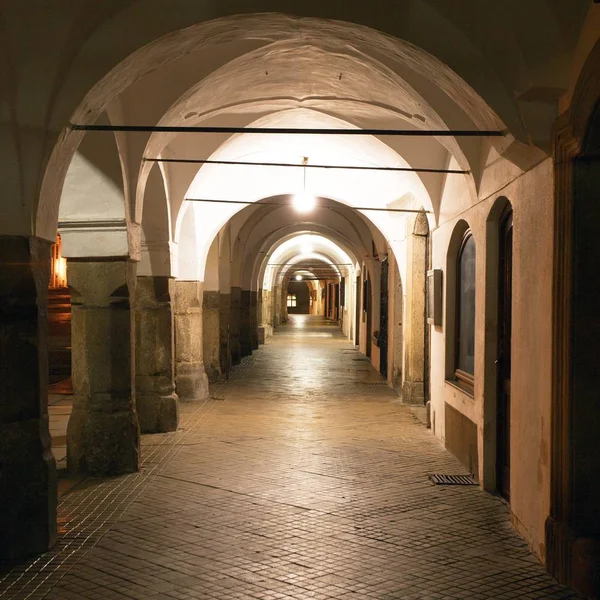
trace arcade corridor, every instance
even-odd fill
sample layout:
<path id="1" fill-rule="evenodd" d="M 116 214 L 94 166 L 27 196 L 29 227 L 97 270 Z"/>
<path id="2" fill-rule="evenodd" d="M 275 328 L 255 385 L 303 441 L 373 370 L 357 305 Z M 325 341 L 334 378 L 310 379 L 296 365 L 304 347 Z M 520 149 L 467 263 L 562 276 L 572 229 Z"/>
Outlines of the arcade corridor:
<path id="1" fill-rule="evenodd" d="M 472 486 L 435 486 L 426 477 L 432 473 L 460 474 L 466 471 L 421 424 L 333 322 L 315 316 L 291 315 L 289 323 L 234 369 L 230 381 L 212 387 L 210 400 L 182 404 L 181 427 L 178 432 L 143 436 L 141 472 L 112 479 L 87 479 L 61 498 L 59 512 L 60 540 L 52 551 L 0 575 L 0 597 L 55 600 L 156 598 L 273 599 L 343 598 L 404 599 L 559 599 L 580 597 L 553 581 L 509 524 L 509 511 L 501 500 Z"/>

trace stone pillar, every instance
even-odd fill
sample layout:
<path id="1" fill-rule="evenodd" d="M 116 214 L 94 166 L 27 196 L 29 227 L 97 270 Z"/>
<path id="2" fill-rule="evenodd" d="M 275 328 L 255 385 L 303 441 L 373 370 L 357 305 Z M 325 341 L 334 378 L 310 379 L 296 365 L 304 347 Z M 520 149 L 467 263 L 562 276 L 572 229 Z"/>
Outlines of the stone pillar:
<path id="1" fill-rule="evenodd" d="M 47 303 L 47 291 L 50 274 L 50 243 L 40 239 L 14 236 L 0 236 L 0 533 L 0 559 L 18 559 L 48 550 L 56 539 L 56 512 L 57 482 L 55 461 L 52 454 L 48 422 Z"/>
<path id="2" fill-rule="evenodd" d="M 252 352 L 251 333 L 251 292 L 248 290 L 241 290 L 240 297 L 240 332 L 239 336 L 241 357 L 250 356 Z"/>
<path id="3" fill-rule="evenodd" d="M 271 300 L 273 308 L 273 329 L 277 329 L 282 322 L 281 303 L 281 294 L 279 288 L 276 287 L 275 289 L 271 291 Z"/>
<path id="4" fill-rule="evenodd" d="M 220 380 L 222 376 L 220 360 L 220 295 L 218 291 L 204 291 L 203 296 L 203 349 L 204 363 L 209 382 L 213 383 Z"/>
<path id="5" fill-rule="evenodd" d="M 191 401 L 207 398 L 209 394 L 208 378 L 205 372 L 203 360 L 203 348 L 202 283 L 195 281 L 174 281 L 175 333 L 176 379 L 176 389 L 181 401 Z"/>
<path id="6" fill-rule="evenodd" d="M 136 360 L 135 378 L 136 388 L 136 404 L 141 433 L 161 433 L 177 430 L 179 422 L 178 398 L 175 392 L 174 321 L 171 300 L 172 279 L 168 277 L 146 277 L 137 277 L 136 298 L 135 302 Z"/>
<path id="7" fill-rule="evenodd" d="M 241 352 L 240 331 L 241 309 L 241 288 L 237 287 L 231 287 L 230 306 L 229 339 L 229 348 L 231 359 L 231 364 L 236 365 L 240 363 L 242 356 Z"/>
<path id="8" fill-rule="evenodd" d="M 230 342 L 230 318 L 231 314 L 230 301 L 230 294 L 219 293 L 219 362 L 222 375 L 227 379 L 231 369 L 231 357 L 229 344 Z"/>
<path id="9" fill-rule="evenodd" d="M 136 263 L 124 260 L 102 261 L 83 261 L 69 260 L 68 273 L 72 307 L 72 374 L 74 397 L 72 414 L 68 424 L 67 437 L 67 463 L 70 471 L 100 476 L 136 472 L 139 467 L 139 427 L 135 407 L 133 314 L 129 302 L 134 296 Z"/>
<path id="10" fill-rule="evenodd" d="M 264 338 L 267 338 L 273 334 L 273 327 L 274 317 L 272 301 L 272 295 L 270 291 L 264 290 L 262 292 L 261 326 L 264 330 Z"/>
<path id="11" fill-rule="evenodd" d="M 425 295 L 427 244 L 428 226 L 426 218 L 421 214 L 415 223 L 414 230 L 407 238 L 407 266 L 406 299 L 404 327 L 405 360 L 404 371 L 404 379 L 402 387 L 402 399 L 405 404 L 424 405 L 425 401 Z"/>
<path id="12" fill-rule="evenodd" d="M 255 291 L 250 291 L 250 337 L 251 351 L 258 349 L 259 345 L 258 336 L 258 325 L 259 303 L 258 293 Z"/>

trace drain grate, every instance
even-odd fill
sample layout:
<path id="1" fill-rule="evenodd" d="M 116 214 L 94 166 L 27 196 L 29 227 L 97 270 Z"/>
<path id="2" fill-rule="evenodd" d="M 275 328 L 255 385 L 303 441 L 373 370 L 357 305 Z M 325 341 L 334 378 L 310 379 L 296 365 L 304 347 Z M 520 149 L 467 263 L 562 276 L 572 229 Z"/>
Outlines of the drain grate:
<path id="1" fill-rule="evenodd" d="M 427 477 L 435 484 L 440 485 L 477 485 L 477 483 L 474 479 L 472 475 L 454 475 L 436 474 L 432 474 Z"/>
<path id="2" fill-rule="evenodd" d="M 369 386 L 376 386 L 387 385 L 387 380 L 382 380 L 384 381 L 366 381 L 356 382 L 357 384 Z M 358 371 L 363 369 L 354 369 Z"/>

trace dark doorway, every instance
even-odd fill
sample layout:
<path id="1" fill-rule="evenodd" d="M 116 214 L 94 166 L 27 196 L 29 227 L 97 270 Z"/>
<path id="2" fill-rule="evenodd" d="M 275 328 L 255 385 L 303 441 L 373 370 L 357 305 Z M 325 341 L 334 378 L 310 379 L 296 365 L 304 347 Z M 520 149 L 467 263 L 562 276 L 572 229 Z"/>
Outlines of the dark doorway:
<path id="1" fill-rule="evenodd" d="M 288 314 L 309 314 L 310 310 L 310 291 L 307 283 L 303 281 L 295 281 L 288 284 L 287 297 L 287 308 Z"/>
<path id="2" fill-rule="evenodd" d="M 512 209 L 508 208 L 501 219 L 499 244 L 498 305 L 498 352 L 497 365 L 498 369 L 497 378 L 498 385 L 497 396 L 497 471 L 496 476 L 498 491 L 506 500 L 510 501 L 510 465 L 511 459 L 510 436 L 511 401 L 511 333 L 512 311 L 512 265 L 513 231 Z"/>
<path id="3" fill-rule="evenodd" d="M 340 320 L 340 288 L 339 284 L 335 284 L 335 296 L 334 300 L 335 304 L 335 320 L 338 321 Z"/>
<path id="4" fill-rule="evenodd" d="M 389 315 L 388 306 L 388 284 L 389 264 L 387 256 L 381 263 L 380 301 L 380 326 L 378 340 L 379 338 L 380 358 L 380 373 L 387 378 L 388 370 L 388 319 Z"/>

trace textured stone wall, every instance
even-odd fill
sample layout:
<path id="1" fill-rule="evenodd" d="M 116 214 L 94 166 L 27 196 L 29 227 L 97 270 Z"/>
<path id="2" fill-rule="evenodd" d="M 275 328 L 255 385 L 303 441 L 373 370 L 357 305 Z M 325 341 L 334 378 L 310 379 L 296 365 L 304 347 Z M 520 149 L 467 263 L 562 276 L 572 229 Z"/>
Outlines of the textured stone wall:
<path id="1" fill-rule="evenodd" d="M 202 283 L 195 281 L 174 281 L 173 294 L 175 313 L 175 346 L 176 368 L 176 389 L 180 399 L 184 401 L 192 401 L 206 398 L 209 394 L 208 380 L 203 363 L 203 348 Z"/>
<path id="2" fill-rule="evenodd" d="M 135 307 L 136 331 L 136 369 L 135 373 L 136 391 L 136 403 L 141 432 L 152 433 L 175 431 L 179 424 L 178 399 L 175 391 L 174 317 L 172 308 L 171 295 L 173 280 L 167 277 L 137 277 Z"/>
<path id="3" fill-rule="evenodd" d="M 220 334 L 220 293 L 216 291 L 204 291 L 203 296 L 203 342 L 204 364 L 206 373 L 210 382 L 215 382 L 221 379 L 222 373 L 220 359 L 220 349 L 221 345 Z"/>
<path id="4" fill-rule="evenodd" d="M 50 449 L 47 390 L 48 380 L 47 357 L 47 290 L 50 273 L 50 243 L 39 239 L 13 236 L 0 236 L 0 522 L 0 559 L 18 558 L 48 550 L 56 538 L 56 504 L 57 486 L 55 461 Z"/>
<path id="5" fill-rule="evenodd" d="M 139 468 L 139 427 L 135 405 L 134 364 L 134 322 L 131 304 L 134 297 L 136 284 L 135 263 L 128 261 L 80 261 L 70 260 L 68 266 L 68 278 L 71 289 L 72 315 L 72 349 L 73 409 L 67 430 L 67 458 L 69 471 L 96 475 L 110 475 L 133 472 Z"/>

